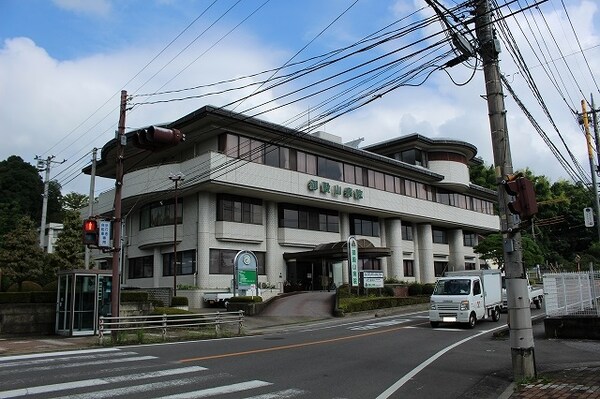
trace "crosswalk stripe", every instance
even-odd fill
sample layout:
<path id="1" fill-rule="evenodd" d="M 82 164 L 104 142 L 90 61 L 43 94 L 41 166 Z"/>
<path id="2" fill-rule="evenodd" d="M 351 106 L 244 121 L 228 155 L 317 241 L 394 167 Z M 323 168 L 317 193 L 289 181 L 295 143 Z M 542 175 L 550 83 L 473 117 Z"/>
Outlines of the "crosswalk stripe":
<path id="1" fill-rule="evenodd" d="M 156 399 L 185 399 L 204 398 L 224 394 L 239 392 L 246 390 L 254 389 L 271 385 L 273 383 L 257 380 L 250 381 L 211 388 L 199 390 L 178 394 L 166 396 Z"/>
<path id="2" fill-rule="evenodd" d="M 133 355 L 138 355 L 134 352 L 110 352 L 108 353 L 97 353 L 85 354 L 74 356 L 69 356 L 53 357 L 34 359 L 28 359 L 20 360 L 8 363 L 0 363 L 0 369 L 5 368 L 13 368 L 19 366 L 23 366 L 38 365 L 46 363 L 53 363 L 70 361 L 77 360 L 84 360 L 97 359 L 110 358 L 123 357 Z"/>
<path id="3" fill-rule="evenodd" d="M 7 362 L 11 362 L 15 360 L 32 359 L 48 357 L 58 357 L 63 356 L 96 353 L 108 352 L 121 351 L 117 348 L 100 348 L 98 349 L 75 350 L 69 351 L 55 352 L 39 353 L 35 354 L 19 355 L 0 357 L 0 364 Z"/>
<path id="4" fill-rule="evenodd" d="M 0 371 L 0 375 L 6 375 L 16 373 L 21 373 L 25 372 L 29 373 L 33 371 L 43 371 L 60 369 L 69 368 L 74 368 L 84 366 L 94 365 L 101 364 L 101 365 L 118 363 L 129 362 L 134 362 L 138 361 L 155 359 L 158 357 L 152 356 L 137 356 L 139 357 L 134 357 L 118 359 L 106 359 L 94 361 L 72 363 L 70 364 L 52 365 L 31 367 L 15 370 L 8 370 Z"/>
<path id="5" fill-rule="evenodd" d="M 62 383 L 32 387 L 0 392 L 0 398 L 13 398 L 28 395 L 55 392 L 85 387 L 110 384 L 111 383 L 128 382 L 143 379 L 177 375 L 207 370 L 206 368 L 198 366 L 191 366 L 182 368 L 143 373 L 121 376 L 99 378 Z"/>
<path id="6" fill-rule="evenodd" d="M 286 390 L 278 391 L 250 397 L 244 399 L 283 399 L 292 398 L 306 393 L 308 392 L 303 390 L 297 389 L 288 389 Z"/>

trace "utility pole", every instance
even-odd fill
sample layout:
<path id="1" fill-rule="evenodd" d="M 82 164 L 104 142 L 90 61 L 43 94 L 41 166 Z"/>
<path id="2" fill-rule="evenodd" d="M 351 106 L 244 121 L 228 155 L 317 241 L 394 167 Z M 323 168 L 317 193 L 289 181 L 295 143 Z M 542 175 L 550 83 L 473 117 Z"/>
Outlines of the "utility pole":
<path id="1" fill-rule="evenodd" d="M 119 267 L 120 263 L 121 243 L 121 231 L 122 227 L 121 220 L 121 214 L 122 210 L 121 205 L 124 168 L 124 157 L 126 141 L 125 130 L 127 103 L 127 91 L 122 90 L 120 100 L 120 110 L 117 135 L 116 176 L 115 187 L 114 213 L 113 226 L 113 247 L 112 270 L 111 317 L 119 317 L 120 289 L 120 272 Z M 112 332 L 116 339 L 116 331 Z"/>
<path id="2" fill-rule="evenodd" d="M 479 52 L 482 58 L 486 85 L 486 95 L 488 108 L 497 184 L 498 188 L 499 211 L 504 244 L 504 256 L 507 287 L 508 310 L 513 377 L 515 381 L 536 376 L 534 347 L 529 296 L 522 260 L 522 243 L 518 223 L 515 223 L 514 216 L 508 212 L 509 196 L 504 187 L 504 183 L 513 173 L 512 162 L 506 120 L 506 114 L 503 90 L 501 82 L 498 55 L 500 51 L 498 41 L 494 38 L 489 0 L 476 0 L 476 33 L 480 48 Z"/>
<path id="3" fill-rule="evenodd" d="M 97 148 L 93 148 L 92 153 L 92 164 L 90 182 L 89 198 L 88 213 L 88 217 L 92 218 L 93 214 L 94 197 L 95 187 L 95 176 L 96 172 L 97 152 Z M 90 253 L 91 253 L 90 249 L 86 244 L 85 249 L 84 268 L 89 270 L 90 257 Z"/>
<path id="4" fill-rule="evenodd" d="M 592 140 L 589 127 L 589 122 L 586 107 L 586 101 L 582 99 L 581 104 L 582 108 L 582 112 L 583 124 L 585 132 L 590 166 L 592 178 L 592 184 L 594 192 L 595 202 L 595 209 L 597 218 L 596 222 L 598 233 L 598 238 L 600 242 L 600 205 L 598 193 L 597 178 L 597 173 L 593 155 Z M 593 97 L 592 99 L 592 110 L 594 117 L 596 112 L 593 106 Z"/>
<path id="5" fill-rule="evenodd" d="M 184 180 L 184 175 L 181 173 L 174 174 L 170 174 L 168 178 L 175 183 L 174 206 L 174 219 L 173 224 L 174 228 L 173 239 L 173 288 L 173 296 L 177 296 L 177 230 L 178 208 L 178 182 Z"/>
<path id="6" fill-rule="evenodd" d="M 50 176 L 51 165 L 55 157 L 53 156 L 48 156 L 45 161 L 40 157 L 36 156 L 35 158 L 37 161 L 37 167 L 39 172 L 45 171 L 43 202 L 39 239 L 39 244 L 42 249 L 44 248 L 45 233 L 45 229 L 47 214 L 48 199 Z M 56 162 L 60 164 L 65 163 L 65 159 L 61 162 Z"/>

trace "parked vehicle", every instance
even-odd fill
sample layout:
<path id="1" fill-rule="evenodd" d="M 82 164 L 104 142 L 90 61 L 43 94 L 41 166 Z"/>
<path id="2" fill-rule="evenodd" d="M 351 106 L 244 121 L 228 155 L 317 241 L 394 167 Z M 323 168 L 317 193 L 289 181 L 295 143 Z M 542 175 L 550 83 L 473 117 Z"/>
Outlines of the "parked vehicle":
<path id="1" fill-rule="evenodd" d="M 544 297 L 544 293 L 543 288 L 539 287 L 535 287 L 531 286 L 530 282 L 527 276 L 527 284 L 530 302 L 530 306 L 534 304 L 537 309 L 541 309 Z M 505 276 L 502 276 L 502 302 L 501 311 L 508 311 L 507 299 L 506 286 L 506 280 Z"/>
<path id="2" fill-rule="evenodd" d="M 438 327 L 440 323 L 466 323 L 469 328 L 473 328 L 478 320 L 491 319 L 496 322 L 500 319 L 501 295 L 502 287 L 500 270 L 470 270 L 466 271 L 447 272 L 444 277 L 439 277 L 430 300 L 429 320 L 432 327 Z"/>
<path id="3" fill-rule="evenodd" d="M 203 301 L 209 306 L 217 306 L 226 307 L 228 303 L 230 298 L 234 296 L 233 292 L 208 292 L 203 294 Z"/>

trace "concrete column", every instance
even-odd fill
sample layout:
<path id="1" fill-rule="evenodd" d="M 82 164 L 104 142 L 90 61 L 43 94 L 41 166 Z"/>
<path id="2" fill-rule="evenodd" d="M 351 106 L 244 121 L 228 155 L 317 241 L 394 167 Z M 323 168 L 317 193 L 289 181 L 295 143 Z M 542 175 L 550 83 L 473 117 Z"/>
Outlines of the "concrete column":
<path id="1" fill-rule="evenodd" d="M 160 280 L 163 274 L 162 265 L 162 257 L 160 247 L 154 247 L 153 252 L 153 287 L 161 287 Z"/>
<path id="2" fill-rule="evenodd" d="M 414 266 L 419 269 L 420 275 L 420 283 L 431 283 L 435 282 L 434 258 L 433 255 L 433 243 L 432 228 L 431 224 L 418 224 L 416 230 L 418 230 L 418 244 L 419 264 Z"/>
<path id="3" fill-rule="evenodd" d="M 340 241 L 347 241 L 350 234 L 350 222 L 348 213 L 340 212 L 339 216 L 340 230 Z M 349 278 L 348 261 L 344 260 L 342 263 L 342 282 L 347 285 L 350 281 Z"/>
<path id="4" fill-rule="evenodd" d="M 265 201 L 264 204 L 265 214 L 266 244 L 266 254 L 265 259 L 266 263 L 265 268 L 267 279 L 271 284 L 275 284 L 282 283 L 286 276 L 285 263 L 283 259 L 283 254 L 278 242 L 278 211 L 276 203 Z"/>
<path id="5" fill-rule="evenodd" d="M 449 254 L 449 261 L 448 270 L 453 271 L 460 271 L 465 270 L 465 256 L 463 234 L 463 230 L 461 229 L 448 230 Z"/>
<path id="6" fill-rule="evenodd" d="M 211 198 L 209 193 L 205 192 L 198 192 L 198 230 L 197 234 L 198 240 L 197 246 L 198 250 L 197 258 L 198 280 L 198 288 L 212 288 L 209 284 L 210 244 L 211 232 L 214 225 L 215 215 L 211 214 Z"/>
<path id="7" fill-rule="evenodd" d="M 385 245 L 391 250 L 391 256 L 388 260 L 388 277 L 392 277 L 400 280 L 404 280 L 403 254 L 402 245 L 402 226 L 401 219 L 397 218 L 386 219 L 386 241 Z"/>
<path id="8" fill-rule="evenodd" d="M 386 226 L 385 219 L 379 218 L 380 234 L 380 245 L 383 247 L 387 247 L 388 235 Z M 388 268 L 390 264 L 388 257 L 382 257 L 380 263 L 381 261 L 381 269 L 384 273 L 384 277 L 390 276 Z"/>

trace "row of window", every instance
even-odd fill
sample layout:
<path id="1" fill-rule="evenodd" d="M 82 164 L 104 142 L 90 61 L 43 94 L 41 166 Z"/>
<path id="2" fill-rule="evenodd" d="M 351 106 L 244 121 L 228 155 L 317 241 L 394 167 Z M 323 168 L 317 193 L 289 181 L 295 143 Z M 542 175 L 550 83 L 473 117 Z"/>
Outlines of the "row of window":
<path id="1" fill-rule="evenodd" d="M 325 178 L 382 190 L 398 194 L 436 202 L 488 214 L 494 214 L 492 202 L 439 188 L 411 180 L 351 164 L 289 148 L 266 143 L 262 141 L 230 133 L 224 133 L 219 136 L 219 151 L 233 158 L 238 158 L 270 166 L 292 170 Z M 418 165 L 424 163 L 423 159 L 414 152 L 407 151 L 400 159 L 406 159 L 410 163 Z"/>
<path id="2" fill-rule="evenodd" d="M 209 249 L 209 274 L 216 274 L 233 275 L 234 269 L 234 259 L 238 251 L 225 249 Z M 129 258 L 129 262 L 128 277 L 131 279 L 142 278 L 152 278 L 154 273 L 153 259 L 153 255 L 134 258 Z M 196 250 L 182 251 L 177 253 L 177 275 L 193 275 L 196 271 Z M 381 270 L 381 259 L 358 259 L 358 265 L 359 270 Z M 173 253 L 163 254 L 162 264 L 163 276 L 173 276 Z M 265 252 L 258 252 L 254 252 L 258 261 L 258 275 L 266 275 L 265 262 Z M 414 260 L 403 260 L 404 277 L 414 277 Z M 434 262 L 435 276 L 442 276 L 448 267 L 448 262 Z M 469 262 L 465 262 L 465 270 L 475 270 L 475 263 Z"/>

